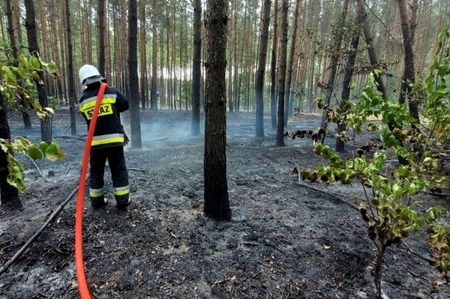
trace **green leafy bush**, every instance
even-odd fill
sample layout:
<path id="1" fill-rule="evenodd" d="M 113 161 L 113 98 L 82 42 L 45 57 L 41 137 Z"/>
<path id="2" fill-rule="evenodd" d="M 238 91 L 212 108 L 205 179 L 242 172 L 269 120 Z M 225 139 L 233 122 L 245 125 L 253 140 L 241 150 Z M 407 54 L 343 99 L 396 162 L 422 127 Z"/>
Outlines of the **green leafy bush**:
<path id="1" fill-rule="evenodd" d="M 436 205 L 424 210 L 424 203 L 416 196 L 422 192 L 449 188 L 450 178 L 442 173 L 441 153 L 448 149 L 450 132 L 450 107 L 449 102 L 450 90 L 447 80 L 450 74 L 450 47 L 448 43 L 450 36 L 450 30 L 439 35 L 439 44 L 429 76 L 414 87 L 414 92 L 409 95 L 409 101 L 419 101 L 421 105 L 421 114 L 420 123 L 410 115 L 406 104 L 400 104 L 393 100 L 385 100 L 377 89 L 374 75 L 370 77 L 357 103 L 353 103 L 345 113 L 345 117 L 335 117 L 339 122 L 346 118 L 346 128 L 357 134 L 366 131 L 373 133 L 378 132 L 380 141 L 374 153 L 370 155 L 365 151 L 358 152 L 352 159 L 344 160 L 328 146 L 316 141 L 313 151 L 327 160 L 328 165 L 322 165 L 314 169 L 301 170 L 301 178 L 312 181 L 339 182 L 346 184 L 359 181 L 366 195 L 359 199 L 362 218 L 367 225 L 369 237 L 373 240 L 377 250 L 375 265 L 375 281 L 378 297 L 381 298 L 381 281 L 383 257 L 387 247 L 400 244 L 412 234 L 425 230 L 429 233 L 428 241 L 433 250 L 437 267 L 448 282 L 450 278 L 450 230 L 442 220 L 449 217 L 449 211 Z M 391 163 L 396 157 L 403 163 Z M 339 138 L 345 139 L 345 131 Z"/>
<path id="2" fill-rule="evenodd" d="M 17 65 L 12 65 L 6 62 L 0 62 L 0 92 L 6 97 L 8 106 L 23 112 L 29 108 L 33 108 L 36 112 L 39 118 L 45 118 L 54 114 L 54 110 L 49 107 L 42 107 L 37 99 L 35 89 L 35 83 L 44 84 L 37 73 L 40 71 L 45 71 L 52 75 L 56 75 L 56 65 L 54 62 L 46 63 L 36 56 L 28 56 L 21 54 Z M 45 156 L 48 160 L 53 161 L 64 158 L 64 153 L 58 144 L 54 140 L 50 143 L 42 142 L 37 146 L 23 136 L 14 140 L 6 139 L 0 139 L 0 147 L 7 154 L 8 170 L 8 175 L 7 179 L 8 183 L 22 192 L 26 189 L 24 182 L 24 169 L 23 165 L 19 160 L 15 158 L 14 154 L 19 153 L 24 154 L 35 160 L 41 159 Z M 0 107 L 1 110 L 7 107 Z"/>
<path id="3" fill-rule="evenodd" d="M 24 168 L 22 163 L 16 158 L 14 154 L 18 153 L 26 155 L 33 160 L 40 160 L 44 157 L 50 161 L 55 161 L 59 159 L 64 159 L 65 155 L 59 145 L 55 142 L 48 143 L 42 142 L 37 146 L 24 137 L 21 137 L 15 140 L 3 139 L 0 138 L 0 148 L 7 154 L 8 168 L 9 175 L 7 179 L 8 183 L 22 192 L 26 189 L 24 182 Z"/>

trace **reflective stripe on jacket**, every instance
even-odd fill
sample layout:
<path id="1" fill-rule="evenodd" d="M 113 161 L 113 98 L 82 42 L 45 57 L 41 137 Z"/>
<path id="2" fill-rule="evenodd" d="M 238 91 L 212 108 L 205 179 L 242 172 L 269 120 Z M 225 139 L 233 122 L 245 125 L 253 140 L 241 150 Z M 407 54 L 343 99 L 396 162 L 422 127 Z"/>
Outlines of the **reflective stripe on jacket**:
<path id="1" fill-rule="evenodd" d="M 93 139 L 91 145 L 93 149 L 114 146 L 120 146 L 124 144 L 124 133 L 120 118 L 120 113 L 127 110 L 129 106 L 128 101 L 122 93 L 116 88 L 111 86 L 107 86 L 101 103 Z M 83 116 L 89 128 L 96 102 L 100 83 L 95 83 L 88 86 L 81 94 L 79 100 L 79 110 Z"/>

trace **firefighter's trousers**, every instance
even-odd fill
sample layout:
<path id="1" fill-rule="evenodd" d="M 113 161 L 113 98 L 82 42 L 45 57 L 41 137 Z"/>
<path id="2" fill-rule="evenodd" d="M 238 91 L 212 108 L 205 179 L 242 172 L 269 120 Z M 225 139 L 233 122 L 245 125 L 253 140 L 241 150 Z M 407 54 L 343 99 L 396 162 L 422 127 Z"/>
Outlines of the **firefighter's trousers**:
<path id="1" fill-rule="evenodd" d="M 115 199 L 118 205 L 125 204 L 129 201 L 129 178 L 124 153 L 123 146 L 113 146 L 115 147 L 110 147 L 91 150 L 90 159 L 90 192 L 91 204 L 94 206 L 100 206 L 104 201 L 104 173 L 106 161 L 108 162 L 110 168 L 113 185 L 113 190 Z"/>

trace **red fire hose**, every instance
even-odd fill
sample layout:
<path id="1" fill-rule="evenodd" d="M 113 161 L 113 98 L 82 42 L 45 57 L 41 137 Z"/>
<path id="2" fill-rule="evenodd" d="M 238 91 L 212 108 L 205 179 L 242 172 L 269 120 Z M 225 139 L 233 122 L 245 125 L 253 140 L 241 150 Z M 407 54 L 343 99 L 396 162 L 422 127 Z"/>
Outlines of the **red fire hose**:
<path id="1" fill-rule="evenodd" d="M 83 205 L 85 189 L 85 184 L 90 153 L 91 148 L 91 144 L 96 126 L 97 118 L 100 109 L 101 103 L 107 84 L 102 82 L 98 94 L 88 132 L 83 158 L 76 206 L 75 229 L 75 264 L 77 277 L 78 287 L 81 299 L 90 299 L 91 297 L 88 287 L 84 269 L 83 254 L 82 231 L 83 209 Z"/>

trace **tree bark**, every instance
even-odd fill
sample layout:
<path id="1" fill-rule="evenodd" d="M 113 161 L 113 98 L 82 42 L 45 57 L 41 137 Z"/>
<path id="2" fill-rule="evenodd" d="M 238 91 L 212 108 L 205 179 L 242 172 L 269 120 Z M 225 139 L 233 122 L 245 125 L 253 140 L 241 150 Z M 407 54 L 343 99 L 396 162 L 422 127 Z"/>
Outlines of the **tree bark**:
<path id="1" fill-rule="evenodd" d="M 417 124 L 420 122 L 419 117 L 419 111 L 418 107 L 419 103 L 413 99 L 410 95 L 411 90 L 412 86 L 415 82 L 415 68 L 414 64 L 413 41 L 413 37 L 411 31 L 411 27 L 415 27 L 408 20 L 408 15 L 407 11 L 406 0 L 397 0 L 398 2 L 401 21 L 401 26 L 403 35 L 404 57 L 404 68 L 401 85 L 399 99 L 399 101 L 402 105 L 408 98 L 408 105 L 410 114 L 415 120 Z"/>
<path id="2" fill-rule="evenodd" d="M 284 117 L 285 97 L 286 75 L 287 54 L 288 28 L 288 16 L 289 0 L 283 0 L 282 3 L 281 21 L 280 40 L 280 47 L 278 77 L 278 116 L 277 129 L 276 146 L 284 146 Z"/>
<path id="3" fill-rule="evenodd" d="M 277 124 L 277 104 L 276 81 L 276 70 L 277 58 L 278 36 L 278 0 L 275 0 L 274 5 L 273 13 L 274 17 L 273 28 L 272 47 L 271 52 L 271 72 L 270 70 L 271 84 L 270 92 L 271 98 L 270 104 L 271 110 L 271 118 L 272 128 L 276 130 Z"/>
<path id="4" fill-rule="evenodd" d="M 296 44 L 298 28 L 299 13 L 300 11 L 301 0 L 296 0 L 293 29 L 291 45 L 289 52 L 289 66 L 287 66 L 286 90 L 285 95 L 286 99 L 285 102 L 284 121 L 284 125 L 287 126 L 289 116 L 291 113 L 292 106 L 290 97 L 291 93 L 292 78 L 293 70 L 293 66 L 295 65 L 294 60 L 296 59 L 295 55 L 297 42 Z"/>
<path id="5" fill-rule="evenodd" d="M 18 190 L 7 182 L 7 178 L 9 174 L 8 168 L 7 155 L 4 151 L 0 149 L 0 182 L 1 200 L 1 204 L 10 207 L 21 207 L 21 202 L 19 197 Z M 11 137 L 4 97 L 0 91 L 0 138 L 9 140 Z"/>
<path id="6" fill-rule="evenodd" d="M 42 51 L 41 56 L 43 57 L 44 61 L 48 62 L 50 59 L 48 41 L 48 33 L 47 14 L 47 10 L 46 12 L 48 5 L 44 2 L 47 2 L 44 0 L 39 0 L 39 5 L 38 3 L 39 9 L 39 16 L 41 36 L 40 43 L 41 41 Z M 47 76 L 45 81 L 48 94 L 52 94 L 52 88 L 53 82 Z M 65 18 L 60 18 L 63 19 Z"/>
<path id="7" fill-rule="evenodd" d="M 255 103 L 256 105 L 256 138 L 263 138 L 264 136 L 264 82 L 266 63 L 268 43 L 268 35 L 270 19 L 271 4 L 271 0 L 264 0 L 263 5 L 263 12 L 261 16 L 260 42 L 259 47 L 258 67 L 256 75 L 255 91 L 256 95 Z"/>
<path id="8" fill-rule="evenodd" d="M 145 109 L 147 105 L 147 59 L 146 44 L 147 40 L 146 35 L 146 2 L 141 0 L 139 8 L 140 30 L 140 76 L 140 92 L 139 97 L 140 95 L 141 105 L 142 109 Z"/>
<path id="9" fill-rule="evenodd" d="M 235 42 L 236 38 L 235 33 L 235 10 L 236 0 L 232 0 L 230 4 L 229 20 L 228 29 L 229 27 L 228 34 L 228 58 L 227 62 L 228 70 L 227 99 L 228 107 L 229 112 L 233 112 L 234 99 L 233 88 L 234 87 L 233 80 L 233 72 L 235 52 L 236 51 Z"/>
<path id="10" fill-rule="evenodd" d="M 193 38 L 193 59 L 192 63 L 193 67 L 192 74 L 192 113 L 191 134 L 197 137 L 200 133 L 200 94 L 201 72 L 201 50 L 202 46 L 201 35 L 202 22 L 201 24 L 202 10 L 202 5 L 201 0 L 195 0 L 193 4 L 194 6 Z"/>
<path id="11" fill-rule="evenodd" d="M 131 146 L 138 149 L 142 148 L 139 106 L 139 83 L 137 61 L 137 0 L 129 0 L 128 13 L 128 28 L 129 32 L 128 37 L 128 61 L 129 77 L 130 109 L 131 137 Z"/>
<path id="12" fill-rule="evenodd" d="M 104 51 L 105 59 L 105 71 L 103 74 L 105 78 L 111 78 L 112 74 L 112 59 L 110 43 L 111 44 L 110 38 L 109 27 L 108 23 L 110 19 L 109 13 L 108 12 L 108 8 L 106 10 L 106 11 L 104 19 L 105 29 L 103 34 L 104 34 L 104 43 L 105 53 Z M 108 1 L 107 2 L 107 8 L 108 7 Z"/>
<path id="13" fill-rule="evenodd" d="M 8 33 L 10 42 L 11 52 L 13 59 L 16 60 L 18 59 L 17 40 L 15 35 L 15 31 L 14 24 L 15 24 L 13 16 L 13 11 L 11 3 L 11 0 L 7 0 L 5 1 L 6 5 L 6 13 L 8 25 Z"/>
<path id="14" fill-rule="evenodd" d="M 106 23 L 105 25 L 106 5 L 106 0 L 98 0 L 98 55 L 98 69 L 100 73 L 104 76 L 105 76 L 105 66 L 106 62 L 105 55 L 105 33 L 104 35 Z"/>
<path id="15" fill-rule="evenodd" d="M 350 85 L 354 70 L 355 63 L 359 44 L 360 36 L 360 29 L 356 29 L 353 35 L 351 43 L 351 48 L 347 58 L 347 62 L 345 68 L 342 93 L 341 98 L 339 101 L 339 107 L 343 112 L 346 101 L 349 101 L 350 95 Z M 355 20 L 356 26 L 361 26 L 364 13 L 365 13 L 364 5 L 365 5 L 363 0 L 359 0 L 357 6 L 357 14 Z M 345 144 L 343 140 L 339 138 L 336 138 L 335 147 L 336 152 L 345 152 Z M 338 133 L 344 132 L 346 130 L 346 126 L 345 121 L 341 121 L 343 122 L 338 123 L 337 129 Z"/>
<path id="16" fill-rule="evenodd" d="M 331 102 L 331 98 L 333 94 L 338 64 L 341 52 L 341 47 L 344 27 L 348 9 L 349 0 L 344 0 L 341 14 L 338 23 L 337 30 L 335 34 L 335 42 L 333 46 L 333 52 L 331 58 L 330 74 L 329 75 L 326 88 L 325 102 L 326 106 L 330 106 Z M 321 126 L 326 132 L 327 126 L 327 112 L 323 110 L 321 122 Z M 323 144 L 325 137 L 325 133 L 322 139 Z"/>
<path id="17" fill-rule="evenodd" d="M 77 100 L 75 88 L 75 83 L 73 61 L 73 55 L 72 34 L 71 21 L 70 4 L 70 0 L 64 0 L 65 4 L 66 19 L 66 23 L 67 53 L 67 62 L 68 84 L 69 108 L 70 112 L 71 135 L 74 136 L 77 134 L 76 125 L 76 115 L 77 113 L 76 108 Z"/>
<path id="18" fill-rule="evenodd" d="M 157 4 L 158 6 L 157 0 L 153 0 L 152 11 L 152 73 L 151 82 L 150 101 L 151 107 L 150 105 L 151 110 L 156 111 L 158 108 L 157 103 L 158 95 L 159 95 L 157 90 L 158 86 L 157 81 L 157 69 L 158 61 L 157 63 L 158 53 L 158 43 L 157 20 Z"/>
<path id="19" fill-rule="evenodd" d="M 34 56 L 39 59 L 39 52 L 40 54 L 37 38 L 37 33 L 35 13 L 35 9 L 33 0 L 25 0 L 26 20 L 25 27 L 26 27 L 29 49 L 30 53 Z M 42 82 L 44 82 L 44 74 L 42 70 L 38 70 L 38 74 L 41 82 L 35 81 L 38 93 L 39 102 L 42 107 L 48 107 L 48 102 L 47 93 L 45 87 Z M 52 117 L 49 115 L 40 120 L 41 126 L 41 140 L 50 143 L 52 139 L 52 128 L 51 123 Z"/>
<path id="20" fill-rule="evenodd" d="M 15 28 L 15 24 L 13 16 L 13 8 L 11 4 L 11 0 L 6 0 L 6 11 L 8 26 L 8 32 L 9 38 L 11 45 L 11 49 L 13 60 L 13 64 L 17 66 L 18 62 L 19 53 L 17 45 L 18 43 L 17 38 L 15 33 L 16 29 Z M 20 93 L 20 104 L 22 107 L 21 112 L 25 130 L 31 130 L 32 126 L 31 119 L 29 111 L 30 110 L 30 106 L 24 98 L 24 94 Z M 18 84 L 21 84 L 20 80 Z"/>
<path id="21" fill-rule="evenodd" d="M 121 30 L 123 37 L 121 40 L 121 47 L 120 49 L 122 53 L 121 55 L 122 61 L 122 86 L 124 93 L 128 96 L 130 96 L 129 86 L 129 70 L 127 66 L 128 62 L 129 49 L 128 42 L 129 40 L 127 24 L 128 23 L 123 20 L 127 20 L 127 1 L 120 1 L 120 8 Z"/>
<path id="22" fill-rule="evenodd" d="M 377 56 L 375 50 L 373 38 L 370 29 L 369 23 L 367 18 L 367 14 L 364 7 L 365 5 L 364 0 L 358 0 L 359 4 L 363 9 L 361 17 L 361 22 L 367 47 L 367 50 L 369 55 L 369 59 L 373 69 L 379 69 L 380 67 Z M 387 94 L 385 85 L 382 77 L 376 71 L 374 74 L 375 80 L 377 84 L 377 90 L 382 93 L 384 100 L 387 100 Z"/>
<path id="23" fill-rule="evenodd" d="M 205 199 L 204 210 L 206 216 L 216 220 L 227 221 L 231 220 L 231 211 L 229 206 L 226 167 L 226 88 L 225 84 L 226 62 L 227 10 L 227 0 L 208 0 L 205 16 L 206 38 L 206 88 L 205 92 L 206 102 L 206 117 L 205 140 L 204 163 L 204 186 L 205 190 L 204 195 Z"/>

